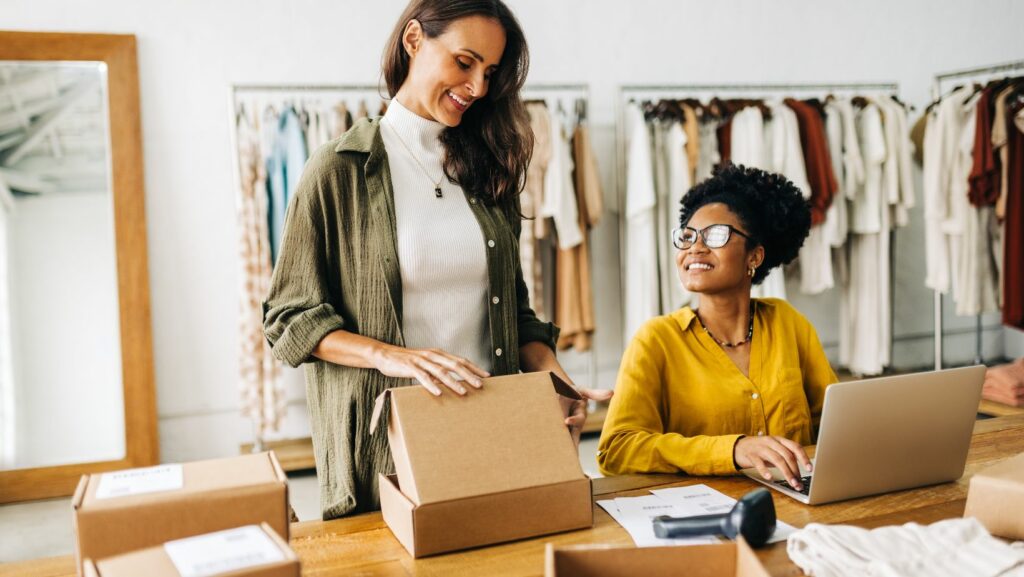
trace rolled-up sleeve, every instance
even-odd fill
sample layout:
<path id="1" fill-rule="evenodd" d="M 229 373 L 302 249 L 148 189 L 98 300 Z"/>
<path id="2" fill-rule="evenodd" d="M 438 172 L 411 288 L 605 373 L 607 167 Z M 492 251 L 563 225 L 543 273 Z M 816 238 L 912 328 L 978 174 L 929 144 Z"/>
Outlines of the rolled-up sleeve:
<path id="1" fill-rule="evenodd" d="M 263 305 L 265 335 L 276 358 L 293 367 L 311 360 L 312 352 L 327 334 L 345 327 L 345 322 L 332 303 L 341 301 L 330 293 L 327 272 L 325 237 L 325 221 L 322 198 L 324 191 L 321 180 L 322 173 L 310 162 L 288 207 L 280 252 L 273 274 L 270 291 Z"/>

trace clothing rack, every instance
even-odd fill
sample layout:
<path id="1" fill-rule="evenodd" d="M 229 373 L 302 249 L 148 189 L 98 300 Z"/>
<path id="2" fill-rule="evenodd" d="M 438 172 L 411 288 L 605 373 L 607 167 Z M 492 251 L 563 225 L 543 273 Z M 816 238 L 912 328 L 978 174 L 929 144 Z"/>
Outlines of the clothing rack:
<path id="1" fill-rule="evenodd" d="M 624 258 L 626 251 L 626 220 L 621 214 L 625 211 L 627 145 L 626 140 L 625 111 L 628 104 L 643 100 L 658 99 L 677 99 L 714 96 L 725 98 L 734 96 L 780 98 L 791 96 L 843 94 L 863 95 L 873 93 L 898 94 L 899 84 L 895 82 L 851 82 L 847 83 L 757 83 L 717 84 L 635 84 L 619 85 L 619 96 L 616 101 L 616 124 L 617 158 L 616 162 L 617 202 L 619 213 L 620 281 L 620 293 L 625 299 L 625 288 L 626 284 Z M 892 256 L 895 243 L 890 241 L 890 263 L 894 262 Z M 894 294 L 894 282 L 889 289 Z"/>
<path id="2" fill-rule="evenodd" d="M 988 66 L 984 66 L 941 73 L 934 76 L 932 88 L 932 95 L 933 101 L 938 101 L 942 96 L 944 84 L 952 80 L 970 79 L 975 80 L 987 80 L 1003 76 L 1011 72 L 1024 72 L 1024 60 L 1018 60 Z M 942 308 L 943 299 L 941 293 L 937 289 L 934 293 L 934 344 L 935 370 L 941 370 L 943 366 L 943 331 Z M 984 360 L 983 355 L 983 326 L 982 314 L 977 314 L 975 328 L 975 364 L 982 364 Z"/>
<path id="3" fill-rule="evenodd" d="M 579 110 L 581 106 L 584 114 L 589 107 L 589 98 L 590 90 L 587 84 L 540 84 L 525 85 L 522 91 L 522 99 L 527 100 L 533 100 L 556 101 L 564 103 L 573 102 L 576 107 L 574 110 Z M 595 346 L 591 346 L 590 350 L 586 352 L 587 364 L 587 376 L 588 380 L 587 387 L 597 387 L 597 355 Z M 592 262 L 590 270 L 594 270 Z"/>

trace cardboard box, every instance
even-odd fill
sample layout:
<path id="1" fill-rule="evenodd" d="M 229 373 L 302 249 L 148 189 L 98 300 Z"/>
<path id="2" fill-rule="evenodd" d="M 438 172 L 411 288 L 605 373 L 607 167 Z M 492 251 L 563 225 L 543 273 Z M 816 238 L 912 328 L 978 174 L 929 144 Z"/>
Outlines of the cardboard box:
<path id="1" fill-rule="evenodd" d="M 374 432 L 385 408 L 389 411 L 388 437 L 397 475 L 379 477 L 381 505 L 384 520 L 404 547 L 416 557 L 588 527 L 594 523 L 590 480 L 580 468 L 577 451 L 564 422 L 559 395 L 579 399 L 578 393 L 551 373 L 531 373 L 485 379 L 482 390 L 471 389 L 464 398 L 447 392 L 437 398 L 420 386 L 390 389 L 377 398 L 370 427 Z"/>
<path id="2" fill-rule="evenodd" d="M 231 536 L 211 534 L 188 538 L 190 540 L 206 540 L 207 555 L 195 564 L 204 567 L 235 567 L 214 574 L 225 577 L 300 577 L 300 563 L 298 558 L 283 539 L 267 523 L 229 530 Z M 179 577 L 190 574 L 188 564 L 178 565 L 167 549 L 167 544 L 109 558 L 95 562 L 88 558 L 85 563 L 85 577 Z M 260 542 L 254 544 L 250 541 L 253 536 L 258 537 Z M 239 539 L 241 530 L 245 532 L 242 536 L 250 539 Z M 261 555 L 257 552 L 272 553 Z"/>
<path id="3" fill-rule="evenodd" d="M 72 500 L 76 544 L 75 551 L 77 568 L 81 576 L 85 558 L 98 559 L 160 545 L 168 541 L 248 525 L 266 523 L 285 539 L 289 537 L 288 496 L 286 477 L 274 455 L 270 452 L 227 458 L 83 476 Z"/>
<path id="4" fill-rule="evenodd" d="M 740 538 L 738 541 L 713 545 L 675 546 L 642 548 L 587 545 L 560 547 L 548 543 L 546 553 L 545 577 L 633 577 L 639 575 L 645 577 L 674 577 L 680 575 L 691 577 L 770 577 L 768 573 L 749 546 Z"/>
<path id="5" fill-rule="evenodd" d="M 993 535 L 1016 540 L 1024 539 L 1024 491 L 1024 454 L 1020 454 L 977 473 L 971 478 L 964 516 L 975 516 Z"/>

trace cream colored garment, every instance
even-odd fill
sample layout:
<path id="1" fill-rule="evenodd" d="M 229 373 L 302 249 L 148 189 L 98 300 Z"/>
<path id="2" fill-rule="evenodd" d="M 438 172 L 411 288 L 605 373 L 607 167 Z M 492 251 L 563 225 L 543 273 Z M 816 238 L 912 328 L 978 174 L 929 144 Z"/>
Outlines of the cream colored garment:
<path id="1" fill-rule="evenodd" d="M 550 117 L 546 105 L 537 102 L 526 105 L 534 135 L 534 147 L 532 159 L 527 171 L 525 188 L 519 198 L 523 215 L 532 219 L 523 222 L 520 235 L 520 251 L 521 267 L 532 307 L 539 318 L 547 318 L 547 303 L 544 298 L 542 267 L 539 252 L 539 239 L 546 235 L 545 219 L 540 216 L 540 209 L 543 203 L 545 177 L 552 152 Z"/>
<path id="2" fill-rule="evenodd" d="M 791 535 L 787 542 L 787 552 L 791 560 L 807 574 L 815 577 L 1024 577 L 1024 546 L 1020 543 L 1008 545 L 991 536 L 978 520 L 973 518 L 953 518 L 925 526 L 914 523 L 869 530 L 854 526 L 811 524 Z"/>
<path id="3" fill-rule="evenodd" d="M 261 145 L 260 128 L 257 121 L 241 114 L 237 120 L 238 173 L 240 186 L 238 209 L 239 251 L 241 264 L 240 335 L 240 385 L 242 401 L 242 415 L 253 419 L 258 439 L 262 439 L 266 433 L 278 430 L 286 411 L 286 396 L 281 377 L 281 365 L 272 355 L 270 347 L 264 335 L 262 303 L 269 291 L 272 269 L 270 253 L 267 208 L 266 174 Z"/>

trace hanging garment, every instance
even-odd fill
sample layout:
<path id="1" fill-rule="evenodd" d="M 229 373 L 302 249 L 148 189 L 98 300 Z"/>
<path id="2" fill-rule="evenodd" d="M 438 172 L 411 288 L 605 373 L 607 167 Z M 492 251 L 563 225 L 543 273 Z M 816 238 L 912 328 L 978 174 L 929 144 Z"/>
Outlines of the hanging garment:
<path id="1" fill-rule="evenodd" d="M 240 385 L 242 415 L 254 421 L 257 439 L 262 439 L 269 432 L 278 430 L 286 411 L 286 396 L 281 377 L 281 364 L 273 356 L 264 334 L 262 301 L 269 292 L 272 269 L 268 227 L 265 165 L 261 149 L 261 137 L 258 123 L 243 113 L 237 117 L 236 132 L 239 183 L 238 222 L 241 271 L 239 330 L 240 356 Z"/>
<path id="2" fill-rule="evenodd" d="M 718 129 L 718 122 L 714 120 L 707 120 L 699 123 L 699 159 L 695 173 L 694 184 L 698 184 L 711 176 L 714 167 L 722 161 L 719 152 L 717 135 Z"/>
<path id="3" fill-rule="evenodd" d="M 847 196 L 846 191 L 847 182 L 843 148 L 845 139 L 843 114 L 839 106 L 835 102 L 831 102 L 826 105 L 826 121 L 825 125 L 831 162 L 835 173 L 837 188 L 833 201 L 826 213 L 824 228 L 824 234 L 831 247 L 836 248 L 844 245 L 848 232 Z"/>
<path id="4" fill-rule="evenodd" d="M 519 197 L 523 214 L 530 219 L 523 222 L 520 234 L 520 256 L 524 279 L 536 315 L 540 318 L 547 318 L 547 303 L 544 299 L 544 286 L 540 255 L 539 239 L 546 234 L 544 220 L 539 214 L 543 201 L 545 177 L 552 154 L 551 121 L 546 105 L 536 102 L 526 105 L 534 135 L 534 147 L 532 159 L 527 170 L 525 186 Z"/>
<path id="5" fill-rule="evenodd" d="M 339 101 L 333 110 L 334 114 L 333 125 L 333 129 L 331 133 L 331 140 L 337 139 L 349 129 L 353 123 L 353 119 L 347 105 L 344 101 Z"/>
<path id="6" fill-rule="evenodd" d="M 700 150 L 699 122 L 696 111 L 692 105 L 681 101 L 679 105 L 683 112 L 683 127 L 686 137 L 686 147 L 687 161 L 689 168 L 689 179 L 691 186 L 697 183 L 697 171 L 700 155 Z"/>
<path id="7" fill-rule="evenodd" d="M 960 235 L 958 253 L 953 255 L 954 287 L 953 295 L 957 315 L 968 316 L 997 311 L 999 296 L 998 272 L 991 248 L 992 240 L 990 234 L 994 218 L 994 208 L 990 206 L 977 207 L 969 203 L 971 179 L 975 157 L 975 145 L 977 137 L 977 120 L 985 117 L 977 109 L 984 103 L 983 96 L 970 101 L 965 109 L 967 120 L 963 128 L 953 169 L 951 189 L 956 203 L 954 212 L 959 214 Z M 990 137 L 986 131 L 986 140 L 990 142 Z"/>
<path id="8" fill-rule="evenodd" d="M 583 232 L 581 243 L 574 248 L 559 250 L 556 262 L 556 325 L 562 328 L 557 347 L 563 350 L 571 347 L 581 352 L 591 350 L 593 333 L 596 329 L 590 260 L 589 230 L 598 224 L 603 208 L 603 194 L 596 162 L 590 142 L 589 128 L 581 124 L 576 130 L 573 139 L 574 177 L 580 227 Z"/>
<path id="9" fill-rule="evenodd" d="M 801 148 L 805 162 L 806 172 L 811 190 L 810 202 L 812 226 L 800 252 L 801 291 L 807 294 L 818 294 L 834 286 L 831 257 L 831 242 L 822 226 L 833 197 L 838 189 L 827 143 L 827 137 L 820 111 L 812 104 L 788 98 L 785 103 L 796 115 L 800 137 Z"/>
<path id="10" fill-rule="evenodd" d="M 579 216 L 573 180 L 573 161 L 569 135 L 571 131 L 567 128 L 568 120 L 562 113 L 556 113 L 551 116 L 551 156 L 545 176 L 543 200 L 540 213 L 540 217 L 552 219 L 557 236 L 559 250 L 566 250 L 579 245 L 583 239 L 579 224 Z"/>
<path id="11" fill-rule="evenodd" d="M 764 119 L 760 109 L 754 106 L 750 106 L 741 110 L 734 115 L 731 124 L 731 162 L 734 164 L 766 170 L 770 169 L 765 153 Z"/>
<path id="12" fill-rule="evenodd" d="M 297 188 L 307 157 L 305 137 L 301 128 L 300 120 L 294 109 L 288 107 L 280 116 L 276 125 L 276 134 L 273 139 L 266 161 L 266 169 L 268 177 L 268 196 L 269 200 L 268 223 L 272 262 L 276 264 L 288 201 L 293 191 Z"/>
<path id="13" fill-rule="evenodd" d="M 731 149 L 731 137 L 732 133 L 731 126 L 733 118 L 729 117 L 719 124 L 717 130 L 717 140 L 719 155 L 719 164 L 725 164 L 732 162 Z"/>
<path id="14" fill-rule="evenodd" d="M 667 134 L 671 121 L 656 119 L 648 122 L 651 136 L 651 150 L 656 200 L 655 218 L 656 260 L 658 264 L 658 273 L 657 277 L 659 300 L 659 314 L 665 314 L 670 308 L 667 298 L 671 289 L 672 268 L 667 268 L 667 263 L 676 249 L 667 245 L 665 239 L 670 238 L 670 232 L 675 225 L 671 224 L 669 196 L 669 155 Z"/>
<path id="15" fill-rule="evenodd" d="M 977 207 L 994 205 L 998 199 L 1000 189 L 1001 165 L 993 145 L 992 133 L 993 129 L 994 97 L 998 86 L 994 85 L 984 88 L 977 103 L 972 155 L 972 165 L 969 184 L 969 199 L 972 205 Z"/>
<path id="16" fill-rule="evenodd" d="M 862 153 L 864 157 L 865 173 L 863 185 L 857 189 L 852 200 L 851 231 L 860 234 L 874 234 L 882 231 L 881 216 L 883 212 L 883 191 L 884 175 L 883 166 L 888 156 L 885 133 L 881 113 L 877 105 L 869 103 L 860 113 L 858 133 Z"/>
<path id="17" fill-rule="evenodd" d="M 817 107 L 812 104 L 792 99 L 786 99 L 785 104 L 796 114 L 802 151 L 805 163 L 805 169 L 811 189 L 810 199 L 812 227 L 824 221 L 826 211 L 831 203 L 837 187 L 836 181 L 829 154 L 822 116 Z"/>
<path id="18" fill-rule="evenodd" d="M 1000 184 L 998 197 L 996 201 L 995 214 L 1000 221 L 1004 220 L 1006 209 L 1006 201 L 1008 189 L 1008 179 L 1009 163 L 1007 145 L 1008 141 L 1006 103 L 1013 90 L 1012 85 L 999 91 L 995 99 L 993 118 L 992 136 L 993 149 L 1001 167 L 999 180 Z"/>
<path id="19" fill-rule="evenodd" d="M 680 225 L 679 217 L 682 198 L 691 187 L 690 177 L 691 173 L 685 148 L 687 137 L 680 123 L 672 123 L 665 133 L 663 154 L 667 165 L 667 185 L 664 191 L 666 195 L 659 200 L 659 210 L 664 207 L 662 214 L 664 235 L 658 237 L 658 248 L 663 248 L 661 262 L 661 297 L 663 314 L 668 314 L 686 305 L 696 306 L 697 296 L 684 288 L 679 278 L 676 256 L 678 251 L 670 241 L 672 230 Z"/>
<path id="20" fill-rule="evenodd" d="M 972 96 L 953 112 L 955 121 L 959 123 L 955 133 L 956 140 L 950 153 L 944 157 L 949 166 L 945 172 L 948 179 L 947 217 L 942 221 L 942 230 L 946 236 L 950 254 L 951 290 L 954 303 L 962 300 L 965 288 L 961 283 L 963 278 L 960 273 L 966 265 L 963 260 L 969 216 L 971 208 L 968 196 L 968 186 L 972 160 L 972 154 L 977 98 Z"/>
<path id="21" fill-rule="evenodd" d="M 1018 99 L 1008 101 L 1006 112 L 1008 137 L 1007 144 L 1007 192 L 1004 235 L 1003 240 L 1004 253 L 1003 308 L 1003 324 L 1019 329 L 1024 329 L 1024 131 L 1014 129 L 1013 119 L 1024 110 L 1024 104 Z"/>
<path id="22" fill-rule="evenodd" d="M 889 286 L 889 210 L 883 210 L 882 194 L 883 164 L 888 156 L 880 112 L 875 104 L 868 104 L 861 112 L 857 122 L 858 136 L 865 169 L 865 182 L 855 195 L 853 215 L 861 215 L 851 223 L 849 267 L 849 281 L 843 288 L 841 299 L 840 322 L 841 334 L 839 355 L 841 364 L 857 375 L 876 375 L 882 372 L 887 363 L 889 352 L 890 293 Z"/>
<path id="23" fill-rule="evenodd" d="M 951 248 L 949 230 L 956 232 L 955 220 L 950 221 L 955 205 L 951 205 L 951 172 L 954 158 L 957 152 L 964 121 L 963 108 L 973 91 L 969 85 L 956 90 L 934 107 L 929 116 L 925 137 L 923 188 L 925 226 L 925 243 L 927 272 L 925 282 L 926 286 L 942 293 L 948 293 L 952 287 L 951 256 L 954 252 Z"/>
<path id="24" fill-rule="evenodd" d="M 628 343 L 642 324 L 660 313 L 657 251 L 655 233 L 657 200 L 654 181 L 650 133 L 639 106 L 631 105 L 626 109 L 626 125 L 629 138 L 625 203 L 626 233 L 624 338 Z"/>
<path id="25" fill-rule="evenodd" d="M 878 101 L 885 104 L 887 147 L 890 151 L 890 165 L 887 180 L 890 191 L 888 195 L 893 215 L 893 222 L 895 226 L 901 227 L 909 224 L 909 211 L 917 204 L 912 161 L 911 143 L 909 137 L 907 112 L 903 105 L 890 98 L 883 98 Z"/>
<path id="26" fill-rule="evenodd" d="M 791 181 L 803 194 L 805 198 L 810 198 L 811 188 L 808 180 L 805 161 L 800 142 L 798 121 L 794 111 L 781 103 L 770 103 L 770 108 L 772 113 L 771 132 L 772 143 L 771 148 L 772 156 L 771 163 L 772 171 L 781 174 Z"/>
<path id="27" fill-rule="evenodd" d="M 1024 546 L 1007 544 L 991 536 L 976 518 L 954 518 L 923 526 L 916 523 L 870 529 L 840 525 L 810 524 L 790 536 L 787 543 L 787 552 L 791 560 L 807 574 L 817 577 L 933 577 L 941 576 L 1014 577 L 1024 576 Z"/>

